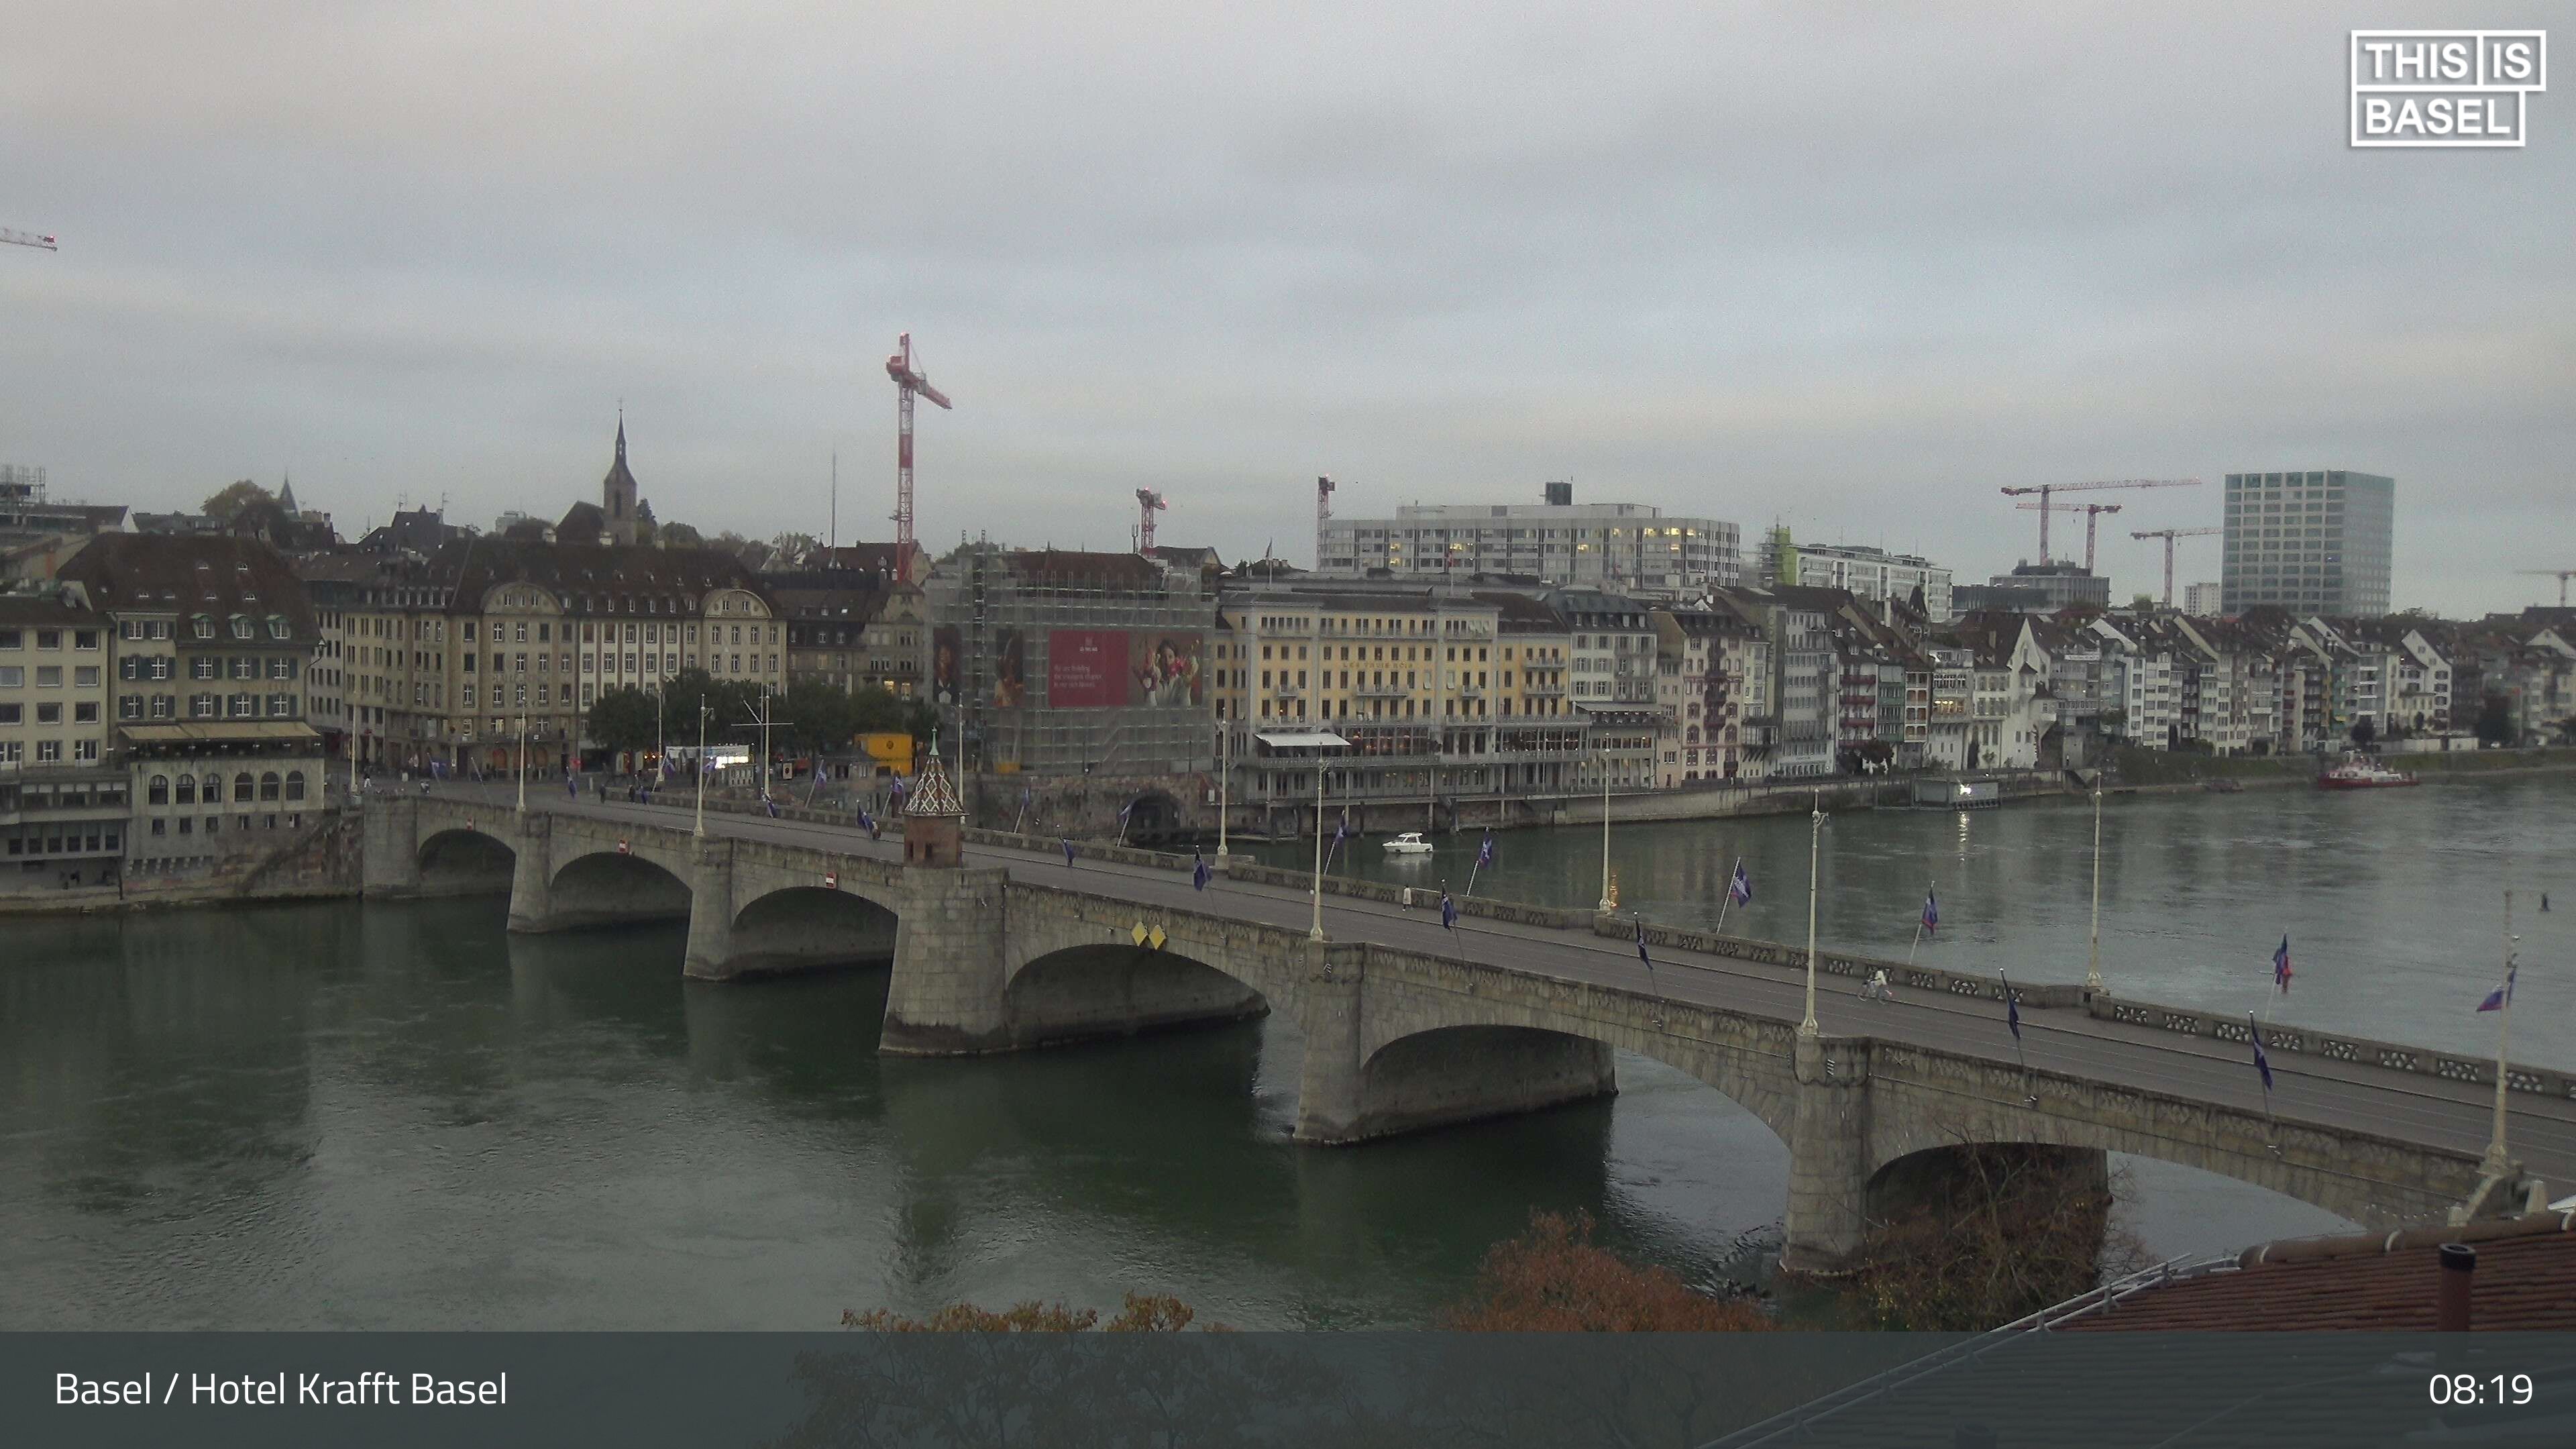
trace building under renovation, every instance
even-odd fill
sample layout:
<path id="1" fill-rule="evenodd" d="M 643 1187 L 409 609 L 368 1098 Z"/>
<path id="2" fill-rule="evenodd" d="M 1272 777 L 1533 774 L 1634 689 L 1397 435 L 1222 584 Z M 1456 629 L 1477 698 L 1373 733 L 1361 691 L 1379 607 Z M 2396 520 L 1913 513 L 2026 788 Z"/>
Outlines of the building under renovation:
<path id="1" fill-rule="evenodd" d="M 1012 549 L 977 542 L 942 559 L 928 585 L 932 618 L 930 690 L 942 716 L 943 750 L 969 774 L 1116 775 L 1191 774 L 1212 769 L 1215 749 L 1204 664 L 1217 610 L 1212 575 L 1134 554 Z"/>

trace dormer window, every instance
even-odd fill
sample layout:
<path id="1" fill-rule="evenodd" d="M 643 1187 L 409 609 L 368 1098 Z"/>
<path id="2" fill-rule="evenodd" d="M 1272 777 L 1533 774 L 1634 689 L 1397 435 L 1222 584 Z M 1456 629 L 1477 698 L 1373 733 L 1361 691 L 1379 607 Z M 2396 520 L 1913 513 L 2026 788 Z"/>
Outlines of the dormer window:
<path id="1" fill-rule="evenodd" d="M 194 638 L 201 640 L 212 640 L 215 636 L 214 621 L 207 615 L 198 615 L 191 618 L 191 630 Z"/>
<path id="2" fill-rule="evenodd" d="M 287 640 L 291 638 L 291 632 L 289 622 L 284 615 L 271 615 L 268 621 L 269 636 L 276 640 Z"/>
<path id="3" fill-rule="evenodd" d="M 254 637 L 252 620 L 247 615 L 236 615 L 231 617 L 230 624 L 231 637 L 237 640 L 248 640 Z"/>

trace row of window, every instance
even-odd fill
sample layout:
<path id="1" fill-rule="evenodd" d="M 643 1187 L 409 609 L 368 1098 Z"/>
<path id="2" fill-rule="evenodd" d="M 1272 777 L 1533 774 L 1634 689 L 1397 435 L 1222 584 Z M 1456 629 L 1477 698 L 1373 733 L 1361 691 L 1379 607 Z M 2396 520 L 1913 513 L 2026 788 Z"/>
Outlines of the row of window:
<path id="1" fill-rule="evenodd" d="M 208 772 L 201 777 L 185 772 L 176 775 L 154 774 L 147 783 L 146 803 L 152 805 L 181 804 L 221 804 L 225 798 L 226 778 L 220 772 Z M 231 776 L 231 800 L 236 803 L 303 801 L 307 796 L 306 774 L 299 769 L 286 771 L 237 772 Z"/>
<path id="2" fill-rule="evenodd" d="M 63 763 L 66 759 L 66 741 L 48 738 L 34 741 L 33 762 L 43 764 Z M 75 762 L 91 763 L 100 760 L 100 741 L 94 737 L 69 741 L 69 759 Z M 0 765 L 17 765 L 30 759 L 24 748 L 28 742 L 11 739 L 0 741 Z"/>
<path id="3" fill-rule="evenodd" d="M 40 665 L 33 668 L 34 686 L 41 689 L 65 687 L 65 666 Z M 103 680 L 103 669 L 99 666 L 73 666 L 70 677 L 73 688 L 98 688 Z M 27 666 L 0 665 L 0 689 L 24 688 L 28 683 L 29 673 Z"/>
<path id="4" fill-rule="evenodd" d="M 0 630 L 0 650 L 19 650 L 27 647 L 26 640 L 29 634 L 33 635 L 35 649 L 39 651 L 61 651 L 68 637 L 75 651 L 96 652 L 101 646 L 101 631 L 93 629 L 39 629 L 31 631 L 10 628 Z"/>
<path id="5" fill-rule="evenodd" d="M 63 705 L 59 703 L 39 703 L 34 706 L 35 722 L 40 725 L 60 725 L 63 721 Z M 78 723 L 98 723 L 101 717 L 99 704 L 94 701 L 76 701 L 73 706 L 73 722 Z M 0 725 L 16 725 L 24 723 L 25 706 L 14 702 L 0 702 Z"/>

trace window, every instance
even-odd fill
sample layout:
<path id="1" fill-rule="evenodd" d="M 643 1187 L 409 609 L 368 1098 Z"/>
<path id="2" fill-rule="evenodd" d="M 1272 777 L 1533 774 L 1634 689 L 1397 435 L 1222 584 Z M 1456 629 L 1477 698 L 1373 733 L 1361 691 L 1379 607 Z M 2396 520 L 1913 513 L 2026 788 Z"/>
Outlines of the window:
<path id="1" fill-rule="evenodd" d="M 254 780 L 252 775 L 246 771 L 237 774 L 234 779 L 233 790 L 233 798 L 235 802 L 248 803 L 254 800 Z"/>
<path id="2" fill-rule="evenodd" d="M 147 792 L 147 803 L 155 805 L 168 804 L 170 794 L 170 779 L 167 775 L 155 774 L 149 781 Z"/>
<path id="3" fill-rule="evenodd" d="M 270 771 L 261 775 L 259 785 L 259 799 L 265 802 L 276 802 L 282 797 L 282 777 L 278 772 Z"/>
<path id="4" fill-rule="evenodd" d="M 176 778 L 176 803 L 183 805 L 195 804 L 197 798 L 197 782 L 194 776 L 183 773 Z"/>
<path id="5" fill-rule="evenodd" d="M 155 681 L 166 681 L 172 678 L 173 659 L 166 655 L 152 657 L 148 662 L 148 678 Z"/>
<path id="6" fill-rule="evenodd" d="M 38 688 L 61 688 L 63 681 L 62 668 L 58 666 L 37 666 L 35 683 Z"/>
<path id="7" fill-rule="evenodd" d="M 198 615 L 190 620 L 191 632 L 194 638 L 201 640 L 211 640 L 214 636 L 214 623 L 210 616 Z"/>
<path id="8" fill-rule="evenodd" d="M 61 705 L 56 703 L 42 703 L 36 706 L 37 713 L 36 720 L 37 724 L 59 724 L 61 720 Z"/>
<path id="9" fill-rule="evenodd" d="M 95 701 L 79 701 L 74 704 L 74 723 L 96 723 L 100 721 L 101 709 L 100 704 Z M 127 699 L 139 705 L 139 697 L 128 695 Z"/>
<path id="10" fill-rule="evenodd" d="M 248 640 L 254 637 L 253 622 L 247 615 L 235 615 L 230 618 L 230 636 L 237 640 Z"/>
<path id="11" fill-rule="evenodd" d="M 74 670 L 74 687 L 87 688 L 97 688 L 103 681 L 103 669 L 99 666 L 77 666 Z"/>
<path id="12" fill-rule="evenodd" d="M 94 738 L 86 738 L 75 741 L 74 756 L 78 762 L 96 762 L 99 758 L 99 741 Z"/>
<path id="13" fill-rule="evenodd" d="M 0 703 L 0 724 L 16 725 L 23 723 L 23 707 L 16 703 Z"/>
<path id="14" fill-rule="evenodd" d="M 37 760 L 41 763 L 59 762 L 61 758 L 61 744 L 59 740 L 48 739 L 37 742 Z"/>
<path id="15" fill-rule="evenodd" d="M 305 775 L 300 769 L 286 773 L 284 785 L 284 799 L 290 802 L 299 802 L 305 800 L 307 788 Z"/>

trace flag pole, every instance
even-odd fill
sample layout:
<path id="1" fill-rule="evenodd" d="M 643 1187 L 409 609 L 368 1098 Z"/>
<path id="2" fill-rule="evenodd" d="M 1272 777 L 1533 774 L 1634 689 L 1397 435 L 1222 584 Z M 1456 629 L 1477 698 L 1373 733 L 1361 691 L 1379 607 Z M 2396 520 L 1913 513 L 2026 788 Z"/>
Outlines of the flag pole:
<path id="1" fill-rule="evenodd" d="M 1909 969 L 1913 963 L 1922 938 L 1924 926 L 1922 914 L 1918 912 L 1917 926 L 1909 951 L 1907 963 Z M 1937 888 L 1937 881 L 1927 884 L 1927 900 L 1931 898 L 1929 892 Z"/>
<path id="2" fill-rule="evenodd" d="M 2483 1174 L 2499 1180 L 2511 1168 L 2506 1146 L 2506 1093 L 2508 1089 L 2508 1058 L 2509 1026 L 2515 971 L 2515 937 L 2512 931 L 2512 890 L 2504 892 L 2503 952 L 2505 966 L 2502 1001 L 2500 1005 L 2496 1079 L 2491 1138 L 2482 1167 Z"/>
<path id="3" fill-rule="evenodd" d="M 2267 1148 L 2278 1155 L 2281 1149 L 2274 1139 L 2277 1135 L 2277 1123 L 2274 1109 L 2272 1085 L 2262 1046 L 2260 1024 L 2254 1021 L 2253 1013 L 2249 1012 L 2249 1030 L 2252 1034 L 2257 1063 L 2261 1078 L 2266 1118 Z"/>
<path id="4" fill-rule="evenodd" d="M 1722 935 L 1727 912 L 1732 903 L 1735 872 L 1740 870 L 1742 858 L 1740 854 L 1735 858 L 1734 864 L 1721 897 L 1721 910 L 1715 930 L 1716 934 Z"/>
<path id="5" fill-rule="evenodd" d="M 1999 969 L 1998 973 L 2007 1004 L 2007 1023 L 2014 1041 L 2017 1061 L 2023 1078 L 2025 1102 L 2036 1103 L 2037 1097 L 2030 1089 L 2030 1070 L 2027 1063 L 2026 1052 L 2020 1029 L 2017 998 L 2007 976 Z"/>

